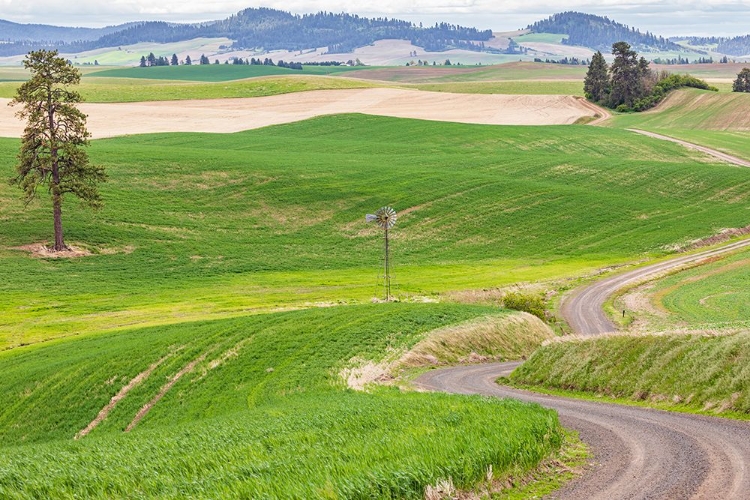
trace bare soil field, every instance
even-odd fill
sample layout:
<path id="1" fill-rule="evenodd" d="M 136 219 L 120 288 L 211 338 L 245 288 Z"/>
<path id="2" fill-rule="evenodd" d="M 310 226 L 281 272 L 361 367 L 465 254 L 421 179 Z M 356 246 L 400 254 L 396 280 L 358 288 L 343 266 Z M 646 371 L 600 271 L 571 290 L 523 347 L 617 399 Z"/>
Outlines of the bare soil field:
<path id="1" fill-rule="evenodd" d="M 302 120 L 318 116 L 346 113 L 361 113 L 385 116 L 466 123 L 506 125 L 542 125 L 571 124 L 583 117 L 593 117 L 595 112 L 572 96 L 454 94 L 395 89 L 376 89 L 365 89 L 315 91 L 256 98 L 102 104 L 90 103 L 80 105 L 80 109 L 88 115 L 88 127 L 94 138 L 161 132 L 204 132 L 229 133 Z M 14 109 L 7 106 L 9 99 L 0 99 L 0 137 L 20 137 L 24 124 L 14 117 Z"/>

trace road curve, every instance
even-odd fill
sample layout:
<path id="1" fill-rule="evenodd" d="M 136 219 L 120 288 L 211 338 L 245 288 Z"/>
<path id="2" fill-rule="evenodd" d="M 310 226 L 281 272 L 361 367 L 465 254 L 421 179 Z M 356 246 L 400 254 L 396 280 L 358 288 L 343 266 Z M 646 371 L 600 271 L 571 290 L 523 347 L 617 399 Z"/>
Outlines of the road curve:
<path id="1" fill-rule="evenodd" d="M 564 426 L 579 432 L 581 439 L 591 447 L 595 460 L 583 475 L 553 494 L 550 498 L 603 500 L 622 499 L 713 499 L 732 500 L 748 499 L 750 490 L 750 423 L 717 418 L 548 396 L 499 386 L 494 381 L 500 376 L 507 375 L 519 362 L 456 367 L 428 372 L 418 378 L 414 383 L 423 389 L 461 394 L 477 394 L 499 397 L 510 397 L 540 404 L 557 411 Z"/>
<path id="2" fill-rule="evenodd" d="M 710 148 L 694 144 L 686 141 L 663 135 L 638 129 L 626 129 L 626 130 L 653 138 L 676 143 L 688 148 L 696 150 L 714 157 L 728 163 L 744 167 L 750 167 L 750 161 L 745 160 Z"/>
<path id="3" fill-rule="evenodd" d="M 642 267 L 597 281 L 590 285 L 574 292 L 563 299 L 561 306 L 562 315 L 575 333 L 583 335 L 595 335 L 618 330 L 603 311 L 603 305 L 608 298 L 618 290 L 624 287 L 649 280 L 665 273 L 690 264 L 694 264 L 716 256 L 750 246 L 750 239 L 734 242 L 720 247 L 694 254 L 682 256 L 662 262 Z"/>

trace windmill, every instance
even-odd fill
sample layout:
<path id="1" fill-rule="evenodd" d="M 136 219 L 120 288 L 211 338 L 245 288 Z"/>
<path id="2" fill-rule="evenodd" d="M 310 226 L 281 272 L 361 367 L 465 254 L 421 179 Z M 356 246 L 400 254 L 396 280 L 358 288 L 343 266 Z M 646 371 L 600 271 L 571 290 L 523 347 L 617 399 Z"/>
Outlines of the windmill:
<path id="1" fill-rule="evenodd" d="M 366 222 L 375 222 L 380 228 L 384 230 L 384 251 L 385 257 L 384 262 L 386 302 L 391 298 L 391 280 L 390 271 L 389 248 L 389 230 L 394 227 L 397 218 L 396 211 L 390 207 L 386 206 L 381 208 L 374 214 L 366 214 Z"/>

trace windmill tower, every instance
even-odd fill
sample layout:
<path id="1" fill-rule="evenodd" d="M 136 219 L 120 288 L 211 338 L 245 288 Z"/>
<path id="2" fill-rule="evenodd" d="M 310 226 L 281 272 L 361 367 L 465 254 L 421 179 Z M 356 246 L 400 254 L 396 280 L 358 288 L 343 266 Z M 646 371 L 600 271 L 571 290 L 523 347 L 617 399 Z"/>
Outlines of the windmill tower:
<path id="1" fill-rule="evenodd" d="M 384 274 L 385 296 L 386 301 L 390 300 L 391 296 L 391 277 L 390 272 L 389 239 L 389 230 L 394 227 L 397 218 L 396 211 L 390 207 L 386 206 L 381 208 L 374 214 L 366 214 L 366 222 L 375 222 L 384 232 L 384 252 L 385 256 L 384 263 Z"/>

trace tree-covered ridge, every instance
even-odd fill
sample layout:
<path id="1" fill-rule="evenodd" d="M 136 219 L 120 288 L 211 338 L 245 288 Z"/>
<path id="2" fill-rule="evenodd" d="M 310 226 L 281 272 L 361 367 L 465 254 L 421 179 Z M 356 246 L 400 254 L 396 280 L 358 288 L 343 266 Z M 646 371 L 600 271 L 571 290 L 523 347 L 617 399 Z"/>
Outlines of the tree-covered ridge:
<path id="1" fill-rule="evenodd" d="M 658 50 L 684 50 L 678 44 L 649 32 L 643 33 L 635 28 L 632 28 L 604 17 L 570 11 L 552 15 L 548 19 L 536 22 L 526 28 L 537 33 L 546 33 L 563 34 L 569 37 L 561 42 L 568 45 L 589 47 L 593 49 L 607 51 L 615 42 L 624 41 L 641 51 Z"/>
<path id="2" fill-rule="evenodd" d="M 107 34 L 95 40 L 81 40 L 73 43 L 43 41 L 0 44 L 0 56 L 18 54 L 41 48 L 53 48 L 65 53 L 74 53 L 101 48 L 129 45 L 143 42 L 168 43 L 200 37 L 218 38 L 225 37 L 234 40 L 233 49 L 294 50 L 327 47 L 329 52 L 347 52 L 382 39 L 395 39 L 408 40 L 428 51 L 440 51 L 452 48 L 479 50 L 484 48 L 483 43 L 492 37 L 491 31 L 443 23 L 428 27 L 418 26 L 406 21 L 384 18 L 367 18 L 356 15 L 321 12 L 314 14 L 297 15 L 269 8 L 249 8 L 221 21 L 199 24 L 177 24 L 162 22 L 145 22 L 130 26 L 120 31 Z"/>
<path id="3" fill-rule="evenodd" d="M 716 45 L 716 52 L 733 56 L 745 56 L 750 54 L 750 35 L 742 35 L 744 36 L 728 37 L 680 37 L 679 40 L 687 41 L 690 45 L 699 46 Z"/>

